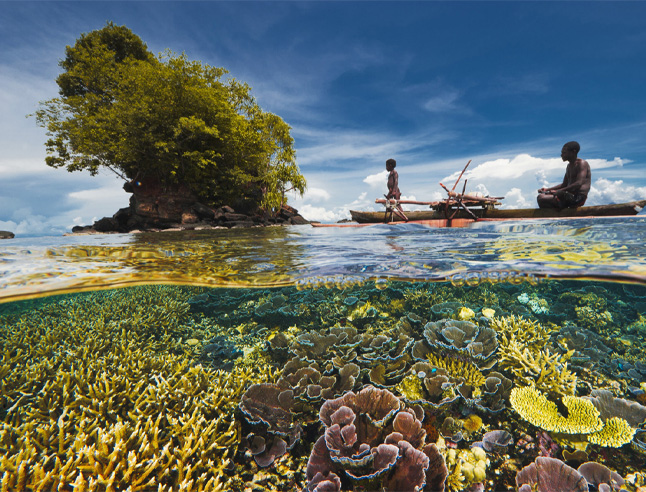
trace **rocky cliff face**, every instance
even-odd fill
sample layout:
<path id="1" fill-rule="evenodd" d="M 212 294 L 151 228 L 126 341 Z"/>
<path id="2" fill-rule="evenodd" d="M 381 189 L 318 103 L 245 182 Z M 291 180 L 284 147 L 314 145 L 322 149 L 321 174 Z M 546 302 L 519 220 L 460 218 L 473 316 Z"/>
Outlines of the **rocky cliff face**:
<path id="1" fill-rule="evenodd" d="M 262 226 L 281 224 L 308 224 L 309 222 L 298 214 L 298 210 L 285 205 L 275 215 L 258 210 L 249 212 L 247 207 L 241 206 L 242 214 L 228 206 L 215 209 L 200 203 L 197 197 L 186 187 L 181 185 L 172 188 L 164 187 L 157 181 L 149 179 L 124 185 L 125 190 L 132 193 L 129 207 L 120 209 L 111 217 L 104 217 L 90 226 L 77 226 L 72 229 L 73 233 L 150 231 L 170 229 L 192 229 L 222 227 L 228 228 Z"/>

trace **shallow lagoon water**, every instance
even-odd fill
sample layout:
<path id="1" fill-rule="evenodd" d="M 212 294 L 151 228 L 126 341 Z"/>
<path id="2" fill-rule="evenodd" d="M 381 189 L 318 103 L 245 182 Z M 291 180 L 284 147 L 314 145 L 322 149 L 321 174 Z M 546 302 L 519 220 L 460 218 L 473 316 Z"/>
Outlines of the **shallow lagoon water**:
<path id="1" fill-rule="evenodd" d="M 553 456 L 575 470 L 584 463 L 599 463 L 621 475 L 626 490 L 645 486 L 644 426 L 640 406 L 645 405 L 646 359 L 641 346 L 646 335 L 646 218 L 481 223 L 469 229 L 430 229 L 419 225 L 331 229 L 301 227 L 16 239 L 0 244 L 0 341 L 3 350 L 0 441 L 3 490 L 303 490 L 311 448 L 327 427 L 319 422 L 319 411 L 324 402 L 370 387 L 397 397 L 399 412 L 410 410 L 425 437 L 413 447 L 419 450 L 433 442 L 448 466 L 447 490 L 516 490 L 516 473 L 540 456 Z M 595 399 L 595 390 L 610 390 L 616 415 L 600 412 L 601 430 L 566 434 L 512 405 L 512 388 L 534 388 L 566 420 L 574 414 L 562 400 L 566 396 Z M 338 476 L 342 490 L 413 490 L 414 485 L 395 479 L 403 461 L 380 474 L 355 464 L 351 470 L 335 461 L 329 472 Z M 623 444 L 591 435 L 602 430 L 606 420 L 622 417 L 633 431 L 630 441 Z M 511 444 L 486 448 L 485 459 L 473 451 L 491 431 L 508 431 Z M 374 449 L 393 431 L 392 417 L 379 432 L 370 434 Z M 371 413 L 355 407 L 357 428 L 370 428 L 364 417 Z"/>

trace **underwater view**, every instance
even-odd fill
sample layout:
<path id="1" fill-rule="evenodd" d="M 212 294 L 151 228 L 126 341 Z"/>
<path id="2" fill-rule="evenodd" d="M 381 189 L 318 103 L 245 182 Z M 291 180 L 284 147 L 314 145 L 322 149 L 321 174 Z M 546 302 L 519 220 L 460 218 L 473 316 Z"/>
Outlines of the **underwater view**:
<path id="1" fill-rule="evenodd" d="M 436 229 L 410 224 L 340 229 L 299 226 L 247 229 L 13 239 L 0 245 L 0 491 L 532 491 L 646 491 L 646 216 L 630 218 L 480 223 L 466 229 Z"/>

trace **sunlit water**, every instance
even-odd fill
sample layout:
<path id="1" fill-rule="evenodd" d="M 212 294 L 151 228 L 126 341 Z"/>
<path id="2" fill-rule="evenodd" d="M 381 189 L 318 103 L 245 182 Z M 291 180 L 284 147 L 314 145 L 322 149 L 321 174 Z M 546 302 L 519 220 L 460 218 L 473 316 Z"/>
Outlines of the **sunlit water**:
<path id="1" fill-rule="evenodd" d="M 611 219 L 480 223 L 466 229 L 435 229 L 413 224 L 351 228 L 275 227 L 271 228 L 14 239 L 0 242 L 0 345 L 4 354 L 0 374 L 0 439 L 2 490 L 137 490 L 301 490 L 308 484 L 307 464 L 313 444 L 326 430 L 317 420 L 322 402 L 371 386 L 394 394 L 410 411 L 418 405 L 426 438 L 413 447 L 436 443 L 450 470 L 444 486 L 451 490 L 515 490 L 515 473 L 541 456 L 555 457 L 574 469 L 587 462 L 600 463 L 620 474 L 630 491 L 646 485 L 645 407 L 646 359 L 642 346 L 646 332 L 646 217 Z M 542 427 L 511 405 L 511 388 L 534 387 L 568 417 L 562 396 L 591 397 L 599 390 L 611 390 L 617 415 L 630 423 L 632 438 L 616 447 L 597 444 L 591 433 L 563 434 Z M 334 462 L 330 471 L 340 478 L 341 490 L 414 489 L 395 480 L 398 465 L 370 479 L 354 480 L 346 467 Z M 249 386 L 262 383 L 290 389 L 294 401 L 282 410 L 276 401 L 264 401 L 265 415 L 253 414 Z M 490 451 L 481 465 L 471 451 L 493 429 L 510 432 L 512 443 Z M 432 394 L 426 381 L 429 361 L 448 378 L 439 393 Z M 439 359 L 469 365 L 484 379 L 474 382 L 457 369 L 442 369 Z M 509 386 L 493 400 L 487 381 L 500 376 Z M 447 320 L 467 321 L 477 328 L 462 328 L 458 336 Z M 287 408 L 290 422 L 266 421 Z M 555 372 L 547 377 L 531 370 L 529 362 Z M 495 344 L 481 343 L 486 332 L 497 334 Z M 542 328 L 533 340 L 520 332 Z M 525 327 L 514 333 L 509 323 Z M 475 356 L 474 346 L 488 353 Z"/>

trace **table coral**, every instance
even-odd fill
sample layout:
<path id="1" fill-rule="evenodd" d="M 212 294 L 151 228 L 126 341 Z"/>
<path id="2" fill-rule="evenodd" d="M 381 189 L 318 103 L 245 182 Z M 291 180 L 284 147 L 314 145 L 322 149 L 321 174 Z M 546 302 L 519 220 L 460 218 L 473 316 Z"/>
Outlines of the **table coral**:
<path id="1" fill-rule="evenodd" d="M 592 443 L 607 447 L 619 447 L 631 442 L 635 434 L 636 430 L 629 425 L 627 421 L 618 417 L 612 417 L 604 422 L 604 426 L 600 431 L 593 433 L 588 436 L 588 440 Z"/>
<path id="2" fill-rule="evenodd" d="M 567 396 L 563 397 L 563 403 L 568 410 L 568 416 L 564 417 L 558 411 L 557 405 L 549 400 L 535 388 L 531 387 L 517 388 L 512 389 L 510 399 L 511 404 L 515 411 L 531 424 L 544 430 L 573 434 L 588 434 L 599 430 L 603 427 L 603 423 L 599 417 L 599 412 L 590 401 L 579 397 Z"/>
<path id="3" fill-rule="evenodd" d="M 547 431 L 569 434 L 585 434 L 589 442 L 606 447 L 619 447 L 632 441 L 636 430 L 624 419 L 617 417 L 608 418 L 604 421 L 600 417 L 600 413 L 591 400 L 582 397 L 566 396 L 561 400 L 568 411 L 567 418 L 559 413 L 556 404 L 550 401 L 536 389 L 532 387 L 524 388 L 514 388 L 511 393 L 510 400 L 512 406 L 522 417 L 533 425 Z"/>

